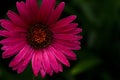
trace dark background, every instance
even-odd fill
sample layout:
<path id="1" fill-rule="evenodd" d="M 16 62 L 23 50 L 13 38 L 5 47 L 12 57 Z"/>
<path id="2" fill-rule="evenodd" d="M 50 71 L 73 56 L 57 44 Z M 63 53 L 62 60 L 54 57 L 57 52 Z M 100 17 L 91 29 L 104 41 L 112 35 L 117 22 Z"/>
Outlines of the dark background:
<path id="1" fill-rule="evenodd" d="M 82 41 L 81 42 L 82 49 L 79 51 L 75 51 L 77 55 L 77 60 L 75 61 L 70 61 L 71 63 L 71 67 L 69 68 L 64 67 L 64 71 L 62 73 L 56 74 L 55 74 L 51 77 L 47 75 L 44 79 L 41 79 L 41 76 L 35 77 L 34 76 L 31 69 L 31 64 L 22 74 L 18 74 L 10 68 L 8 66 L 9 63 L 12 58 L 6 59 L 3 60 L 1 57 L 3 51 L 0 51 L 0 80 L 116 80 L 120 80 L 120 0 L 57 0 L 57 2 L 65 1 L 66 2 L 66 6 L 64 11 L 61 17 L 67 16 L 72 14 L 76 14 L 77 16 L 77 20 L 75 21 L 79 23 L 79 27 L 82 27 L 83 31 L 82 33 L 83 37 Z M 0 18 L 5 18 L 6 16 L 6 12 L 10 9 L 14 10 L 14 12 L 16 8 L 15 6 L 16 1 L 22 1 L 20 0 L 0 0 Z M 40 1 L 42 0 L 38 0 Z"/>

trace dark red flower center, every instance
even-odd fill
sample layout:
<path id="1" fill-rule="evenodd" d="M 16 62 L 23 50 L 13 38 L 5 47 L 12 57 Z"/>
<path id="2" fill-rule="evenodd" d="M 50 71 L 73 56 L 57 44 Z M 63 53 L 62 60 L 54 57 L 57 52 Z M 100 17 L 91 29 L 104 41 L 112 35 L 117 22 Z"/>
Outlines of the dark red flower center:
<path id="1" fill-rule="evenodd" d="M 38 49 L 47 47 L 52 41 L 52 33 L 48 28 L 48 27 L 41 24 L 38 24 L 33 26 L 28 30 L 28 34 L 27 38 L 28 42 L 33 48 Z"/>

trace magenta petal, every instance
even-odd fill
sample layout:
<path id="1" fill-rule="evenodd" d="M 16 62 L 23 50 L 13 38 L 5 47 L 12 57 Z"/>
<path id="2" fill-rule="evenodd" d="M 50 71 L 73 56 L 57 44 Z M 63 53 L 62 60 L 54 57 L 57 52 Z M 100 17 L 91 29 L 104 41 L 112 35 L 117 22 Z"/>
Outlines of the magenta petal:
<path id="1" fill-rule="evenodd" d="M 19 66 L 17 66 L 19 65 L 15 66 L 11 69 L 13 70 L 17 70 Z"/>
<path id="2" fill-rule="evenodd" d="M 66 57 L 72 60 L 76 60 L 76 54 L 74 52 L 63 47 L 62 46 L 54 45 L 54 47 L 57 47 L 60 52 L 66 55 Z"/>
<path id="3" fill-rule="evenodd" d="M 12 35 L 13 34 L 8 31 L 4 30 L 0 30 L 0 36 L 8 37 Z"/>
<path id="4" fill-rule="evenodd" d="M 23 32 L 12 31 L 0 30 L 0 36 L 9 37 L 22 38 L 23 38 L 27 35 Z"/>
<path id="5" fill-rule="evenodd" d="M 18 64 L 25 56 L 29 50 L 29 45 L 26 44 L 20 51 L 14 58 L 10 63 L 9 66 L 12 67 Z"/>
<path id="6" fill-rule="evenodd" d="M 25 40 L 24 38 L 7 38 L 2 40 L 1 39 L 0 44 L 6 45 L 9 46 L 7 45 L 11 46 L 16 44 L 22 41 L 26 41 Z"/>
<path id="7" fill-rule="evenodd" d="M 22 64 L 20 65 L 19 66 L 17 70 L 18 73 L 20 73 L 24 71 L 31 59 L 34 52 L 34 51 L 31 47 L 30 49 L 25 56 L 23 60 L 22 62 L 21 60 Z"/>
<path id="8" fill-rule="evenodd" d="M 52 70 L 50 64 L 50 62 L 47 49 L 45 49 L 43 53 L 43 66 L 46 71 L 46 73 L 51 74 Z"/>
<path id="9" fill-rule="evenodd" d="M 18 51 L 22 49 L 25 44 L 24 40 L 23 42 L 20 42 L 20 43 L 13 46 L 14 47 L 9 47 L 4 53 L 3 51 L 2 58 L 7 58 L 12 56 L 16 54 L 17 54 Z"/>
<path id="10" fill-rule="evenodd" d="M 70 66 L 69 62 L 66 58 L 61 52 L 56 50 L 56 48 L 51 46 L 50 48 L 52 52 L 53 50 L 53 53 L 58 60 L 65 65 L 69 67 Z"/>
<path id="11" fill-rule="evenodd" d="M 82 29 L 81 28 L 77 28 L 74 30 L 72 30 L 68 33 L 77 34 L 78 34 L 82 32 Z"/>
<path id="12" fill-rule="evenodd" d="M 36 15 L 36 13 L 38 13 L 39 10 L 37 0 L 30 0 L 31 9 L 34 15 Z M 37 17 L 38 16 L 36 16 L 36 17 Z"/>
<path id="13" fill-rule="evenodd" d="M 18 11 L 20 15 L 26 18 L 27 18 L 27 13 L 25 9 L 26 9 L 25 3 L 22 1 L 21 2 L 17 2 L 16 5 Z"/>
<path id="14" fill-rule="evenodd" d="M 27 67 L 27 65 L 24 67 L 22 67 L 23 62 L 21 62 L 23 61 L 19 62 L 19 64 L 15 66 L 13 66 L 12 70 L 17 70 L 18 75 L 19 74 L 24 71 L 25 67 Z"/>
<path id="15" fill-rule="evenodd" d="M 26 28 L 29 26 L 21 19 L 21 17 L 12 11 L 9 10 L 7 14 L 8 16 L 12 21 L 12 22 L 18 26 L 20 26 Z"/>
<path id="16" fill-rule="evenodd" d="M 46 73 L 44 69 L 42 68 L 40 71 L 41 76 L 43 79 L 46 75 Z"/>
<path id="17" fill-rule="evenodd" d="M 78 36 L 71 34 L 56 34 L 53 36 L 57 39 L 66 40 L 72 41 L 73 40 L 78 40 L 82 39 L 82 36 Z"/>
<path id="18" fill-rule="evenodd" d="M 48 49 L 48 53 L 49 59 L 51 63 L 50 63 L 52 68 L 54 71 L 54 72 L 58 73 L 59 69 L 59 65 L 57 60 L 53 54 L 53 52 L 49 47 Z"/>
<path id="19" fill-rule="evenodd" d="M 44 24 L 46 24 L 46 22 L 48 19 L 48 18 L 50 15 L 55 6 L 56 0 L 42 0 L 42 1 L 39 12 L 38 17 L 38 23 L 40 21 Z"/>
<path id="20" fill-rule="evenodd" d="M 58 63 L 59 67 L 59 71 L 62 72 L 63 72 L 63 68 L 61 63 L 60 62 Z"/>
<path id="21" fill-rule="evenodd" d="M 75 28 L 75 29 L 68 31 L 66 31 L 67 35 L 68 33 L 71 34 L 71 33 L 75 35 L 76 35 L 81 33 L 82 31 L 82 29 L 80 28 Z M 81 37 L 82 37 L 82 36 L 81 35 Z"/>
<path id="22" fill-rule="evenodd" d="M 15 66 L 12 67 L 12 70 L 18 70 L 18 69 L 22 64 L 22 60 L 20 63 Z M 17 71 L 17 73 L 18 73 L 18 72 Z"/>
<path id="23" fill-rule="evenodd" d="M 57 46 L 59 46 L 69 50 L 80 50 L 82 48 L 79 46 L 72 46 L 74 47 L 70 46 L 66 46 L 62 44 L 55 42 L 54 44 Z"/>
<path id="24" fill-rule="evenodd" d="M 39 64 L 38 62 L 38 69 L 40 66 L 40 73 L 42 78 L 44 78 L 46 76 L 46 72 L 43 65 L 43 51 L 38 51 L 38 55 L 39 59 L 38 58 L 39 62 L 38 60 Z"/>
<path id="25" fill-rule="evenodd" d="M 54 28 L 52 29 L 56 34 L 61 33 L 71 33 L 72 30 L 75 30 L 78 25 L 78 23 L 71 23 L 63 27 Z"/>
<path id="26" fill-rule="evenodd" d="M 70 47 L 73 47 L 81 45 L 80 44 L 80 42 L 78 41 L 69 41 L 56 39 L 55 41 L 60 44 Z"/>
<path id="27" fill-rule="evenodd" d="M 37 51 L 37 52 L 34 53 L 32 57 L 32 66 L 33 72 L 35 76 L 38 76 L 38 74 L 42 64 L 41 65 L 41 61 L 42 53 L 41 53 Z"/>
<path id="28" fill-rule="evenodd" d="M 31 11 L 35 17 L 36 14 L 36 12 L 37 14 L 39 9 L 38 8 L 37 0 L 26 0 L 26 4 L 28 4 L 28 6 L 31 10 Z"/>
<path id="29" fill-rule="evenodd" d="M 49 25 L 55 23 L 59 18 L 64 8 L 65 4 L 66 3 L 62 2 L 55 8 L 57 9 L 53 10 L 48 20 L 47 24 Z"/>
<path id="30" fill-rule="evenodd" d="M 40 72 L 42 77 L 45 77 L 46 73 L 43 66 L 43 63 L 42 56 L 43 58 L 42 53 L 43 55 L 42 51 L 38 51 L 40 50 L 36 51 L 33 55 L 32 60 L 32 66 L 33 72 L 35 76 L 38 76 L 39 70 Z"/>
<path id="31" fill-rule="evenodd" d="M 18 27 L 11 22 L 12 21 L 6 20 L 1 20 L 1 26 L 7 30 L 11 31 L 9 30 L 18 31 L 25 31 L 25 30 L 19 27 Z"/>
<path id="32" fill-rule="evenodd" d="M 69 41 L 65 40 L 67 41 L 63 40 L 56 39 L 55 41 L 56 45 L 61 45 L 62 46 L 63 44 L 63 47 L 68 49 L 75 50 L 80 50 L 81 46 L 80 48 L 80 42 L 76 41 Z"/>
<path id="33" fill-rule="evenodd" d="M 27 53 L 24 58 L 23 65 L 21 66 L 24 66 L 28 64 L 32 57 L 34 53 L 35 52 L 33 48 L 30 47 L 29 51 Z"/>
<path id="34" fill-rule="evenodd" d="M 24 63 L 21 62 L 21 64 L 20 62 L 17 70 L 18 75 L 19 74 L 23 72 L 27 66 L 28 65 L 22 66 L 20 66 Z"/>
<path id="35" fill-rule="evenodd" d="M 24 71 L 30 61 L 31 58 L 34 52 L 34 51 L 31 47 L 28 52 L 27 52 L 25 56 L 22 60 L 23 61 L 18 62 L 20 63 L 12 67 L 14 69 L 12 70 L 17 70 L 17 72 L 18 74 Z"/>
<path id="36" fill-rule="evenodd" d="M 2 50 L 6 50 L 12 46 L 4 46 L 0 49 Z"/>
<path id="37" fill-rule="evenodd" d="M 64 27 L 76 19 L 76 16 L 74 15 L 70 15 L 72 16 L 69 16 L 60 20 L 54 24 L 50 26 L 54 29 L 56 28 L 60 28 Z"/>
<path id="38" fill-rule="evenodd" d="M 22 0 L 21 2 L 17 2 L 16 5 L 17 8 L 19 13 L 20 13 L 21 18 L 25 20 L 28 24 L 31 23 L 31 18 L 29 17 L 29 13 L 26 7 L 26 5 Z"/>
<path id="39" fill-rule="evenodd" d="M 24 38 L 25 38 L 27 34 L 26 34 L 23 32 L 12 31 L 0 30 L 0 36 L 9 37 Z"/>
<path id="40" fill-rule="evenodd" d="M 26 4 L 27 12 L 30 14 L 28 15 L 32 17 L 30 17 L 32 22 L 33 23 L 37 21 L 37 15 L 39 14 L 37 14 L 39 10 L 38 5 L 36 0 L 26 0 Z"/>

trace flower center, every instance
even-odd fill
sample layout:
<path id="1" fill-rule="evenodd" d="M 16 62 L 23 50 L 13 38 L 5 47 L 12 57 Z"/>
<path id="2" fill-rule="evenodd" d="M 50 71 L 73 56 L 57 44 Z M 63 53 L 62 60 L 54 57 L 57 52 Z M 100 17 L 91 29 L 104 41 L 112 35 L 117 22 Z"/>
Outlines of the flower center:
<path id="1" fill-rule="evenodd" d="M 52 41 L 52 33 L 48 28 L 48 27 L 41 24 L 38 24 L 33 26 L 28 30 L 28 34 L 27 38 L 28 42 L 33 48 L 38 49 L 47 47 Z"/>

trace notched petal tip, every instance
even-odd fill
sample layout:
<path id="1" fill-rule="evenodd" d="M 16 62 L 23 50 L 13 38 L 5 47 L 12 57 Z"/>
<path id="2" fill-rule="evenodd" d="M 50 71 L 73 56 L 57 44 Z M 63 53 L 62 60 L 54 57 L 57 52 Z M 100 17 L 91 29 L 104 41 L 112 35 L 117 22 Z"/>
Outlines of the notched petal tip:
<path id="1" fill-rule="evenodd" d="M 78 28 L 77 31 L 81 32 L 79 33 L 83 32 L 83 29 L 82 28 Z"/>
<path id="2" fill-rule="evenodd" d="M 19 74 L 23 72 L 22 71 L 17 70 L 18 75 Z"/>
<path id="3" fill-rule="evenodd" d="M 69 63 L 65 66 L 70 67 L 70 63 L 68 62 Z"/>
<path id="4" fill-rule="evenodd" d="M 19 2 L 16 2 L 16 7 L 20 6 L 21 3 L 23 3 L 23 1 Z"/>
<path id="5" fill-rule="evenodd" d="M 59 3 L 63 6 L 65 6 L 65 2 L 63 2 Z"/>
<path id="6" fill-rule="evenodd" d="M 13 13 L 13 11 L 9 10 L 7 11 L 7 15 L 9 15 L 11 13 Z"/>
<path id="7" fill-rule="evenodd" d="M 38 72 L 33 72 L 36 78 L 38 76 Z"/>
<path id="8" fill-rule="evenodd" d="M 14 15 L 16 14 L 11 10 L 9 10 L 7 11 L 7 15 L 9 18 Z"/>
<path id="9" fill-rule="evenodd" d="M 7 57 L 4 55 L 2 55 L 2 58 L 5 59 Z"/>
<path id="10" fill-rule="evenodd" d="M 16 7 L 19 3 L 21 2 L 16 2 Z"/>
<path id="11" fill-rule="evenodd" d="M 78 17 L 75 15 L 71 15 L 71 19 L 72 17 L 74 20 Z"/>
<path id="12" fill-rule="evenodd" d="M 83 39 L 83 36 L 79 36 L 78 40 L 79 38 L 79 40 Z"/>
<path id="13" fill-rule="evenodd" d="M 7 13 L 7 15 L 10 19 L 14 14 L 16 17 L 17 14 L 13 11 L 12 10 L 8 10 Z"/>
<path id="14" fill-rule="evenodd" d="M 4 20 L 5 19 L 0 19 L 0 25 Z"/>

